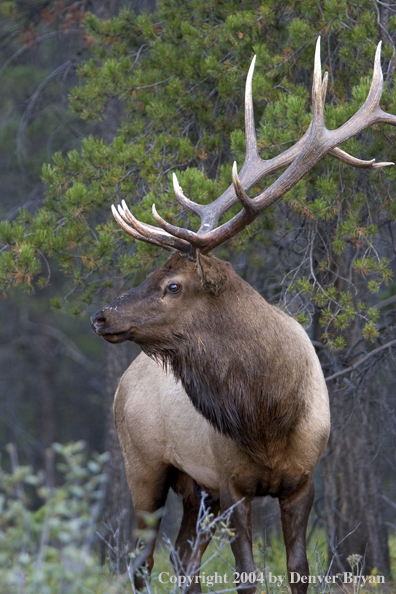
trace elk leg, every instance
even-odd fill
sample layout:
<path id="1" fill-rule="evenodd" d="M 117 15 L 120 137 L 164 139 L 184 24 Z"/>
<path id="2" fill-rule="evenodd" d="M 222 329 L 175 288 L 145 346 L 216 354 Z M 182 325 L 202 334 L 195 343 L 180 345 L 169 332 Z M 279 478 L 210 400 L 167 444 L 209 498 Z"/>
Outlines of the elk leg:
<path id="1" fill-rule="evenodd" d="M 287 497 L 279 499 L 281 511 L 281 520 L 287 556 L 287 566 L 290 586 L 292 594 L 306 594 L 308 588 L 309 574 L 309 569 L 306 551 L 306 533 L 308 520 L 314 499 L 314 484 L 313 477 L 311 476 L 298 491 Z M 296 583 L 292 583 L 291 576 L 292 572 L 294 572 L 293 576 Z M 299 581 L 295 574 L 299 574 L 300 577 Z M 306 581 L 304 584 L 301 578 Z"/>
<path id="2" fill-rule="evenodd" d="M 214 530 L 205 537 L 201 536 L 200 540 L 196 543 L 197 535 L 197 524 L 201 501 L 195 496 L 183 497 L 183 516 L 181 525 L 175 545 L 176 552 L 180 561 L 182 571 L 184 575 L 193 579 L 191 585 L 186 591 L 190 594 L 197 594 L 201 593 L 201 584 L 199 578 L 199 572 L 202 557 L 213 535 Z M 220 509 L 219 503 L 216 500 L 210 504 L 210 511 L 217 516 Z M 179 564 L 171 554 L 171 561 L 176 573 L 180 572 Z"/>
<path id="3" fill-rule="evenodd" d="M 154 564 L 153 555 L 160 522 L 160 518 L 158 518 L 154 525 L 147 526 L 146 518 L 146 514 L 153 514 L 164 507 L 169 489 L 168 470 L 163 468 L 154 470 L 146 467 L 145 469 L 135 475 L 133 479 L 130 483 L 130 487 L 136 518 L 137 527 L 138 531 L 146 532 L 147 536 L 139 537 L 135 546 L 140 548 L 141 552 L 137 554 L 133 562 L 133 568 L 135 587 L 139 591 L 145 588 L 145 581 L 143 577 L 136 574 L 143 566 L 150 574 Z"/>
<path id="4" fill-rule="evenodd" d="M 231 547 L 235 558 L 236 572 L 240 576 L 243 572 L 248 576 L 252 573 L 256 573 L 256 568 L 253 557 L 252 547 L 251 508 L 250 504 L 252 497 L 246 495 L 246 492 L 241 492 L 231 479 L 227 487 L 221 490 L 221 509 L 223 513 L 232 506 L 236 504 L 230 518 L 230 526 L 235 535 L 231 543 Z M 256 591 L 256 584 L 249 583 L 237 583 L 238 576 L 232 576 L 236 578 L 235 586 L 239 594 L 254 594 Z"/>

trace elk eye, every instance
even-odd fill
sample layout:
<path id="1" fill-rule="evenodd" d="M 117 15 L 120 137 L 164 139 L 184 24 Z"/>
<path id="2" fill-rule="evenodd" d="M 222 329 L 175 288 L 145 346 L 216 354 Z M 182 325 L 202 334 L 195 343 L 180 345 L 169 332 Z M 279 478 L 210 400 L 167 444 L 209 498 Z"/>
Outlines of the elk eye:
<path id="1" fill-rule="evenodd" d="M 181 286 L 180 284 L 175 282 L 171 282 L 168 286 L 168 291 L 174 294 L 179 292 L 181 288 Z"/>

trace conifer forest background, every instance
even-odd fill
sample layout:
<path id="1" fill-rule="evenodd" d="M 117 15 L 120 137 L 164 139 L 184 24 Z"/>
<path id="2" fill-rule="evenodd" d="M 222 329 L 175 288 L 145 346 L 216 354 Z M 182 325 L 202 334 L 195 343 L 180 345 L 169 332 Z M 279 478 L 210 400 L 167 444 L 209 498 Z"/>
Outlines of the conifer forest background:
<path id="1" fill-rule="evenodd" d="M 244 85 L 251 58 L 258 55 L 252 89 L 260 157 L 268 159 L 294 144 L 309 127 L 314 48 L 320 34 L 322 69 L 330 75 L 324 117 L 329 130 L 341 126 L 363 103 L 369 91 L 376 45 L 381 41 L 384 88 L 381 104 L 385 111 L 396 114 L 396 5 L 389 0 L 187 0 L 81 0 L 0 0 L 0 590 L 10 592 L 83 592 L 82 586 L 96 592 L 117 592 L 130 586 L 122 577 L 107 582 L 109 572 L 123 577 L 135 523 L 112 416 L 112 400 L 120 376 L 140 350 L 133 344 L 109 345 L 91 332 L 89 316 L 126 289 L 136 286 L 167 257 L 159 248 L 130 240 L 113 221 L 109 206 L 124 198 L 139 219 L 152 224 L 152 202 L 168 220 L 196 229 L 197 220 L 176 204 L 170 177 L 175 171 L 185 194 L 196 201 L 211 202 L 231 184 L 231 162 L 244 163 Z M 308 532 L 324 534 L 323 562 L 342 572 L 351 553 L 361 555 L 367 572 L 396 576 L 396 349 L 396 168 L 356 169 L 327 156 L 299 184 L 244 231 L 216 251 L 269 302 L 278 305 L 304 325 L 318 353 L 328 385 L 333 431 L 316 476 L 316 499 Z M 341 147 L 358 158 L 396 162 L 396 128 L 377 124 Z M 275 504 L 261 501 L 254 509 L 255 534 L 264 541 L 279 534 L 279 517 Z M 167 504 L 163 531 L 174 537 L 180 505 L 175 495 Z M 255 188 L 256 192 L 276 179 L 272 176 Z"/>

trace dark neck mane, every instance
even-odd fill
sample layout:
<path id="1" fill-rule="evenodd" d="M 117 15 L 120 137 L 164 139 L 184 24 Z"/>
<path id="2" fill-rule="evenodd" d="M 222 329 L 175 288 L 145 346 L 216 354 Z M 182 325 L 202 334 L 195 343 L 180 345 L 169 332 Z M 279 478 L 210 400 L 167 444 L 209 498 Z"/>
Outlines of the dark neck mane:
<path id="1" fill-rule="evenodd" d="M 218 431 L 236 441 L 253 453 L 258 452 L 263 460 L 263 451 L 271 455 L 270 449 L 276 451 L 287 438 L 305 412 L 305 402 L 301 397 L 301 387 L 306 371 L 305 361 L 296 361 L 295 349 L 289 348 L 290 340 L 295 341 L 288 325 L 288 318 L 270 306 L 257 293 L 254 324 L 249 324 L 249 319 L 238 317 L 237 322 L 232 325 L 230 319 L 235 321 L 235 316 L 217 317 L 195 329 L 194 336 L 178 336 L 171 349 L 148 345 L 141 346 L 146 354 L 162 362 L 164 366 L 171 368 L 177 380 L 181 381 L 186 392 L 196 408 Z M 294 358 L 290 358 L 289 352 L 294 352 Z M 296 323 L 290 318 L 291 325 Z"/>

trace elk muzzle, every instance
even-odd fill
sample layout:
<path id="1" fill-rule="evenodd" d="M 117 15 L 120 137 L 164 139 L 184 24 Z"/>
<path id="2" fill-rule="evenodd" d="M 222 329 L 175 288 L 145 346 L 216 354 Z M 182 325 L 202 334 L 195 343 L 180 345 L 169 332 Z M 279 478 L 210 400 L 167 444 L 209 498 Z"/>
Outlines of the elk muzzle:
<path id="1" fill-rule="evenodd" d="M 118 323 L 114 323 L 114 320 L 109 308 L 105 307 L 94 314 L 91 318 L 91 326 L 94 332 L 101 336 L 109 342 L 114 343 L 123 342 L 130 339 L 131 328 L 126 325 L 124 327 Z"/>

